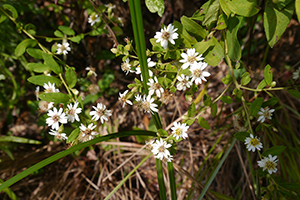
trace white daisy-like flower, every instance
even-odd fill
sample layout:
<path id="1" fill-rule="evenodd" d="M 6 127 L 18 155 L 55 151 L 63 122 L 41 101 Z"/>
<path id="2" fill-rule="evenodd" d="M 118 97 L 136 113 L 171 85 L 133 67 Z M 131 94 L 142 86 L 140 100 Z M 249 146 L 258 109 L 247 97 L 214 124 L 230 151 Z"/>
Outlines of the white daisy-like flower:
<path id="1" fill-rule="evenodd" d="M 66 135 L 66 133 L 59 133 L 58 131 L 54 130 L 51 129 L 49 133 L 51 135 L 55 136 L 57 139 L 62 140 L 67 140 L 68 138 Z"/>
<path id="2" fill-rule="evenodd" d="M 92 24 L 91 25 L 92 27 L 95 23 L 100 22 L 100 17 L 96 14 L 94 13 L 90 15 L 88 19 L 88 23 Z"/>
<path id="3" fill-rule="evenodd" d="M 201 53 L 201 55 L 197 55 L 200 53 L 196 52 L 195 48 L 190 48 L 192 49 L 187 49 L 187 53 L 181 53 L 181 57 L 184 58 L 178 61 L 184 64 L 180 67 L 183 69 L 186 69 L 187 68 L 198 61 L 204 60 L 204 58 L 203 58 Z"/>
<path id="4" fill-rule="evenodd" d="M 161 97 L 161 95 L 164 91 L 163 87 L 158 83 L 158 81 L 157 77 L 154 77 L 154 79 L 150 78 L 148 83 L 146 84 L 149 85 L 149 95 L 153 95 L 155 93 L 157 97 Z"/>
<path id="5" fill-rule="evenodd" d="M 46 119 L 46 123 L 47 123 L 49 127 L 50 125 L 52 129 L 58 130 L 59 128 L 59 123 L 66 124 L 67 122 L 67 116 L 63 112 L 63 108 L 60 108 L 58 111 L 56 107 L 54 107 L 53 110 L 54 111 L 50 110 L 49 110 L 47 114 L 50 117 Z"/>
<path id="6" fill-rule="evenodd" d="M 45 90 L 44 92 L 47 93 L 51 93 L 60 92 L 58 91 L 60 90 L 55 88 L 55 83 L 52 84 L 49 80 L 48 84 L 46 83 L 44 83 L 44 86 L 43 86 Z"/>
<path id="7" fill-rule="evenodd" d="M 100 119 L 100 120 L 103 125 L 104 121 L 108 121 L 108 117 L 112 115 L 111 110 L 107 110 L 105 105 L 101 103 L 98 103 L 96 108 L 95 106 L 92 107 L 96 110 L 95 111 L 91 111 L 90 114 L 92 117 L 93 115 L 92 120 L 95 120 L 96 121 Z"/>
<path id="8" fill-rule="evenodd" d="M 156 63 L 150 60 L 152 59 L 150 58 L 147 59 L 148 67 L 148 68 L 153 67 L 157 64 Z M 136 73 L 137 74 L 141 74 L 141 73 L 141 69 L 139 64 L 136 68 L 135 74 Z M 149 69 L 149 76 L 152 77 L 153 76 L 153 72 Z M 141 81 L 143 81 L 143 79 L 142 74 L 141 77 Z"/>
<path id="9" fill-rule="evenodd" d="M 248 150 L 249 151 L 255 152 L 256 149 L 260 151 L 263 148 L 262 143 L 261 144 L 259 137 L 258 139 L 256 135 L 254 138 L 253 134 L 250 134 L 250 137 L 246 137 L 245 141 L 245 145 L 247 145 L 246 147 Z"/>
<path id="10" fill-rule="evenodd" d="M 72 124 L 76 119 L 76 121 L 80 121 L 78 114 L 80 114 L 82 112 L 82 108 L 77 108 L 79 103 L 80 102 L 75 102 L 73 106 L 72 105 L 72 104 L 67 105 L 68 109 L 67 107 L 66 112 L 68 118 L 68 122 L 69 120 Z"/>
<path id="11" fill-rule="evenodd" d="M 126 98 L 126 94 L 127 94 L 129 90 L 127 90 L 122 94 L 123 93 L 119 93 L 119 97 L 118 100 L 123 104 L 122 107 L 124 108 L 126 104 L 132 105 L 132 102 Z"/>
<path id="12" fill-rule="evenodd" d="M 262 123 L 267 119 L 272 119 L 272 114 L 275 110 L 276 109 L 263 108 L 262 107 L 258 113 L 259 117 L 257 121 Z"/>
<path id="13" fill-rule="evenodd" d="M 274 172 L 275 174 L 277 171 L 277 167 L 276 169 L 277 163 L 275 163 L 279 160 L 277 160 L 277 156 L 273 156 L 269 154 L 268 157 L 263 158 L 261 161 L 257 161 L 259 166 L 259 167 L 263 168 L 263 170 L 264 172 L 267 168 L 268 173 L 271 174 Z"/>
<path id="14" fill-rule="evenodd" d="M 178 33 L 176 33 L 177 28 L 174 29 L 174 26 L 171 24 L 170 24 L 162 29 L 161 28 L 161 32 L 156 32 L 156 35 L 153 37 L 158 40 L 155 41 L 158 43 L 160 42 L 162 47 L 165 49 L 167 49 L 168 44 L 168 40 L 171 44 L 175 44 L 175 39 L 178 39 Z"/>
<path id="15" fill-rule="evenodd" d="M 71 49 L 69 46 L 69 43 L 67 42 L 63 42 L 63 44 L 59 44 L 58 42 L 57 46 L 58 48 L 57 47 L 57 52 L 55 53 L 60 54 L 61 54 L 61 53 L 65 55 L 69 53 L 67 52 L 72 50 Z"/>
<path id="16" fill-rule="evenodd" d="M 170 128 L 172 129 L 172 133 L 173 135 L 176 139 L 177 141 L 179 138 L 186 139 L 188 136 L 187 132 L 189 127 L 189 126 L 186 125 L 186 123 L 181 124 L 181 123 L 174 122 L 174 127 Z"/>
<path id="17" fill-rule="evenodd" d="M 191 78 L 188 76 L 183 75 L 185 74 L 181 74 L 181 76 L 178 76 L 177 79 L 179 82 L 177 85 L 177 89 L 180 90 L 181 90 L 185 91 L 186 89 L 191 87 L 193 83 L 191 82 L 193 81 L 188 80 Z"/>
<path id="18" fill-rule="evenodd" d="M 88 125 L 88 127 L 84 126 L 86 125 L 81 124 L 79 128 L 80 128 L 81 133 L 79 137 L 79 141 L 84 142 L 91 140 L 95 138 L 95 135 L 98 135 L 99 133 L 95 131 L 93 131 L 96 127 L 97 126 L 92 123 Z"/>
<path id="19" fill-rule="evenodd" d="M 158 112 L 158 108 L 156 108 L 158 105 L 154 103 L 152 102 L 154 102 L 154 98 L 151 97 L 151 95 L 148 95 L 146 98 L 146 95 L 144 95 L 143 100 L 141 104 L 141 109 L 145 111 L 143 112 L 151 113 L 153 114 L 154 112 Z"/>
<path id="20" fill-rule="evenodd" d="M 191 78 L 192 83 L 194 80 L 196 85 L 201 84 L 202 84 L 202 81 L 208 81 L 204 78 L 210 76 L 210 73 L 206 71 L 202 71 L 207 67 L 208 64 L 204 62 L 197 62 L 193 64 L 192 63 L 190 70 L 192 74 L 192 80 Z"/>
<path id="21" fill-rule="evenodd" d="M 293 78 L 294 80 L 298 80 L 299 79 L 300 69 L 299 67 L 294 73 L 293 71 Z"/>
<path id="22" fill-rule="evenodd" d="M 173 145 L 169 144 L 167 144 L 167 142 L 162 140 L 162 138 L 159 139 L 161 140 L 156 140 L 156 142 L 151 146 L 153 147 L 151 151 L 155 156 L 155 158 L 162 160 L 166 159 L 166 160 L 170 162 L 172 159 L 171 155 L 168 149 L 169 148 Z"/>
<path id="23" fill-rule="evenodd" d="M 129 72 L 133 71 L 131 69 L 131 64 L 129 63 L 130 61 L 128 57 L 125 61 L 125 63 L 124 61 L 121 65 L 121 69 L 125 72 L 126 76 Z"/>

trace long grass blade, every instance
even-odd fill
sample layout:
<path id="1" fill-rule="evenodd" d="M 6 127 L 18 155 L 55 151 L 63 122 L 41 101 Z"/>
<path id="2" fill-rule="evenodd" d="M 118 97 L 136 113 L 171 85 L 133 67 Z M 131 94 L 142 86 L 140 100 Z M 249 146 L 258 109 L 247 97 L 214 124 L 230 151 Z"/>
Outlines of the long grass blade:
<path id="1" fill-rule="evenodd" d="M 177 199 L 176 188 L 175 178 L 174 171 L 173 163 L 171 162 L 167 162 L 168 171 L 169 177 L 170 186 L 171 194 L 171 198 L 172 200 L 176 200 Z"/>
<path id="2" fill-rule="evenodd" d="M 160 200 L 166 200 L 166 192 L 164 180 L 163 173 L 162 161 L 158 159 L 156 159 L 156 165 L 157 175 L 159 186 Z"/>

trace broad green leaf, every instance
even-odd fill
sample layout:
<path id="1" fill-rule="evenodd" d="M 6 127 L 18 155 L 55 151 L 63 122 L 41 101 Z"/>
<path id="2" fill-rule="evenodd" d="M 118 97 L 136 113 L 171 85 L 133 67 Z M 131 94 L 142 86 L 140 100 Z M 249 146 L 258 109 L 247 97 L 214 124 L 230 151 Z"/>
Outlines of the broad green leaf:
<path id="1" fill-rule="evenodd" d="M 238 140 L 242 142 L 245 142 L 246 137 L 249 137 L 250 135 L 250 133 L 248 132 L 242 131 L 244 132 L 239 132 L 234 135 L 234 137 Z"/>
<path id="2" fill-rule="evenodd" d="M 237 14 L 246 17 L 251 17 L 258 13 L 259 11 L 259 9 L 257 5 L 256 0 L 232 0 L 232 3 L 236 6 L 231 8 L 233 9 L 232 11 Z"/>
<path id="3" fill-rule="evenodd" d="M 232 94 L 235 95 L 236 100 L 239 101 L 240 101 L 241 98 L 243 94 L 243 91 L 236 88 L 234 89 Z"/>
<path id="4" fill-rule="evenodd" d="M 26 39 L 24 40 L 18 44 L 15 50 L 15 55 L 18 57 L 22 55 L 23 55 L 26 50 L 26 48 L 30 46 L 30 47 L 34 47 L 37 43 L 37 41 L 33 39 Z"/>
<path id="5" fill-rule="evenodd" d="M 58 29 L 63 32 L 63 33 L 67 35 L 71 35 L 74 36 L 75 34 L 74 30 L 69 27 L 65 26 L 59 26 Z"/>
<path id="6" fill-rule="evenodd" d="M 189 107 L 188 111 L 188 115 L 189 117 L 193 117 L 195 114 L 195 105 L 193 102 Z"/>
<path id="7" fill-rule="evenodd" d="M 230 104 L 233 102 L 230 96 L 224 95 L 226 96 L 222 96 L 220 99 L 221 101 L 225 103 Z"/>
<path id="8" fill-rule="evenodd" d="M 185 47 L 190 48 L 191 48 L 193 44 L 197 43 L 197 40 L 191 37 L 191 36 L 182 26 L 182 24 L 177 21 L 174 21 L 173 23 L 174 27 L 178 29 L 177 32 L 180 36 L 180 37 L 183 41 L 181 42 L 183 43 Z M 151 39 L 150 40 L 151 42 Z"/>
<path id="9" fill-rule="evenodd" d="M 112 29 L 116 36 L 120 36 L 123 35 L 123 29 L 117 26 L 113 26 L 115 27 L 112 27 Z"/>
<path id="10" fill-rule="evenodd" d="M 189 17 L 183 16 L 182 15 L 181 20 L 180 18 L 183 28 L 185 29 L 189 32 L 197 36 L 200 36 L 202 38 L 206 38 L 207 34 L 208 34 L 206 30 L 200 25 L 193 20 L 188 18 Z"/>
<path id="11" fill-rule="evenodd" d="M 243 17 L 239 16 L 233 16 L 235 17 L 230 17 L 228 21 L 228 25 L 226 33 L 226 38 L 228 45 L 228 55 L 231 60 L 236 61 L 240 60 L 241 56 L 241 47 L 239 43 L 239 41 L 237 37 L 237 34 L 242 21 Z"/>
<path id="12" fill-rule="evenodd" d="M 0 18 L 0 23 L 1 23 L 7 19 L 8 18 L 4 15 L 1 15 Z"/>
<path id="13" fill-rule="evenodd" d="M 220 5 L 223 11 L 227 16 L 228 18 L 232 12 L 232 10 L 236 10 L 238 8 L 235 8 L 235 6 L 231 1 L 227 0 L 219 0 Z"/>
<path id="14" fill-rule="evenodd" d="M 5 4 L 1 6 L 6 10 L 8 10 L 12 13 L 12 17 L 15 19 L 18 18 L 18 12 L 17 11 L 12 5 L 8 4 Z"/>
<path id="15" fill-rule="evenodd" d="M 273 74 L 271 68 L 271 66 L 269 65 L 267 65 L 264 70 L 264 76 L 266 83 L 270 86 L 273 80 Z"/>
<path id="16" fill-rule="evenodd" d="M 59 79 L 52 76 L 38 75 L 31 77 L 27 79 L 30 83 L 34 83 L 32 84 L 43 86 L 46 82 L 48 85 L 48 82 L 53 83 L 55 83 L 55 85 L 60 85 L 61 83 L 61 81 Z"/>
<path id="17" fill-rule="evenodd" d="M 66 142 L 68 143 L 74 141 L 78 136 L 80 132 L 80 128 L 77 128 L 73 130 L 68 137 L 67 141 Z"/>
<path id="18" fill-rule="evenodd" d="M 190 126 L 194 123 L 195 119 L 189 119 L 184 122 L 189 126 Z"/>
<path id="19" fill-rule="evenodd" d="M 105 73 L 102 78 L 102 79 L 98 81 L 98 84 L 101 91 L 102 89 L 102 91 L 110 87 L 110 85 L 113 81 L 115 77 L 114 78 L 114 74 L 110 73 Z"/>
<path id="20" fill-rule="evenodd" d="M 84 35 L 82 34 L 80 34 L 76 36 L 69 39 L 73 42 L 75 42 L 79 44 L 79 42 L 83 39 Z"/>
<path id="21" fill-rule="evenodd" d="M 279 100 L 277 97 L 273 97 L 263 103 L 262 106 L 262 107 L 273 106 L 277 104 Z"/>
<path id="22" fill-rule="evenodd" d="M 77 81 L 77 77 L 74 69 L 70 68 L 69 67 L 66 71 L 65 75 L 66 79 L 67 82 L 70 88 L 72 88 L 76 85 Z"/>
<path id="23" fill-rule="evenodd" d="M 279 9 L 280 10 L 281 10 L 289 4 L 292 0 L 276 0 L 276 5 Z M 274 3 L 274 0 L 273 1 Z"/>
<path id="24" fill-rule="evenodd" d="M 34 58 L 39 59 L 43 59 L 42 52 L 43 54 L 43 51 L 39 49 L 33 48 L 27 48 L 26 51 L 28 54 Z"/>
<path id="25" fill-rule="evenodd" d="M 211 113 L 212 117 L 215 117 L 217 113 L 217 104 L 215 103 L 214 102 L 211 106 Z"/>
<path id="26" fill-rule="evenodd" d="M 219 1 L 214 1 L 209 7 L 206 14 L 205 13 L 204 21 L 202 22 L 204 26 L 209 26 L 211 24 L 216 22 L 218 18 L 220 5 L 219 6 Z"/>
<path id="27" fill-rule="evenodd" d="M 292 95 L 297 98 L 300 99 L 300 92 L 298 90 L 292 89 L 288 89 L 287 91 Z"/>
<path id="28" fill-rule="evenodd" d="M 220 14 L 222 15 L 219 15 L 217 24 L 216 29 L 218 30 L 222 30 L 226 28 L 227 28 L 228 21 L 227 20 L 227 16 L 224 14 Z"/>
<path id="29" fill-rule="evenodd" d="M 162 136 L 165 137 L 169 136 L 169 135 L 166 130 L 162 129 L 159 129 L 158 132 L 160 135 L 161 138 Z"/>
<path id="30" fill-rule="evenodd" d="M 3 136 L 1 137 L 0 138 L 0 142 L 13 142 L 17 143 L 32 144 L 41 144 L 41 142 L 39 141 L 26 138 L 14 136 Z"/>
<path id="31" fill-rule="evenodd" d="M 260 98 L 256 98 L 251 105 L 249 115 L 251 116 L 255 116 L 259 111 L 262 106 L 263 102 L 263 98 L 259 97 Z"/>
<path id="32" fill-rule="evenodd" d="M 27 68 L 32 71 L 39 73 L 42 73 L 46 71 L 50 70 L 49 66 L 42 63 L 29 63 L 26 65 L 26 69 Z"/>
<path id="33" fill-rule="evenodd" d="M 284 151 L 286 147 L 284 146 L 276 146 L 272 147 L 268 149 L 261 154 L 266 157 L 269 155 L 269 154 L 273 156 L 278 155 Z"/>
<path id="34" fill-rule="evenodd" d="M 292 2 L 285 7 L 284 9 L 280 10 L 277 8 L 276 4 L 272 3 L 272 0 L 267 0 L 266 7 L 264 13 L 264 27 L 266 35 L 267 40 L 271 48 L 276 44 L 284 32 L 285 32 L 286 28 L 290 21 L 292 17 L 294 10 L 294 2 Z"/>
<path id="35" fill-rule="evenodd" d="M 203 98 L 203 102 L 205 106 L 211 106 L 212 102 L 211 97 L 207 94 L 205 94 Z"/>
<path id="36" fill-rule="evenodd" d="M 64 36 L 64 35 L 61 31 L 57 30 L 54 32 L 54 35 L 59 38 L 63 38 Z"/>
<path id="37" fill-rule="evenodd" d="M 295 10 L 297 15 L 298 21 L 299 23 L 300 21 L 300 0 L 296 0 L 295 3 Z"/>
<path id="38" fill-rule="evenodd" d="M 241 81 L 241 85 L 247 85 L 251 80 L 249 72 L 245 72 L 242 76 Z"/>
<path id="39" fill-rule="evenodd" d="M 161 18 L 164 11 L 165 7 L 164 2 L 164 0 L 145 0 L 145 3 L 150 12 L 155 13 L 156 13 L 156 11 Z"/>
<path id="40" fill-rule="evenodd" d="M 39 98 L 43 100 L 48 102 L 61 103 L 67 103 L 70 99 L 71 98 L 67 95 L 63 93 L 57 92 L 55 93 L 45 93 L 39 94 Z"/>
<path id="41" fill-rule="evenodd" d="M 54 59 L 52 56 L 53 55 L 48 54 L 43 52 L 43 58 L 45 62 L 45 64 L 49 66 L 52 71 L 57 74 L 58 74 L 62 73 L 62 69 L 59 65 Z"/>
<path id="42" fill-rule="evenodd" d="M 225 78 L 224 76 L 222 79 L 222 82 L 227 85 L 233 81 L 233 79 L 231 75 L 229 74 L 227 74 Z"/>
<path id="43" fill-rule="evenodd" d="M 208 129 L 210 129 L 210 126 L 206 119 L 202 118 L 204 117 L 199 117 L 198 120 L 199 125 L 203 128 Z"/>
<path id="44" fill-rule="evenodd" d="M 263 89 L 267 84 L 264 78 L 259 84 L 257 87 L 257 89 Z"/>

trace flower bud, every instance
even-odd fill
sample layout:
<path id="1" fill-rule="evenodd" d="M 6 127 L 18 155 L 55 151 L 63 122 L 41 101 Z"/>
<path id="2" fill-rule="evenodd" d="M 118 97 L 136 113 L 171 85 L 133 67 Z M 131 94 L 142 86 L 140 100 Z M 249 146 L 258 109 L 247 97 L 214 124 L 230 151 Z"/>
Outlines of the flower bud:
<path id="1" fill-rule="evenodd" d="M 273 81 L 270 86 L 271 87 L 275 87 L 276 85 L 276 81 Z"/>
<path id="2" fill-rule="evenodd" d="M 112 53 L 116 54 L 120 51 L 116 48 L 112 48 L 111 51 Z"/>

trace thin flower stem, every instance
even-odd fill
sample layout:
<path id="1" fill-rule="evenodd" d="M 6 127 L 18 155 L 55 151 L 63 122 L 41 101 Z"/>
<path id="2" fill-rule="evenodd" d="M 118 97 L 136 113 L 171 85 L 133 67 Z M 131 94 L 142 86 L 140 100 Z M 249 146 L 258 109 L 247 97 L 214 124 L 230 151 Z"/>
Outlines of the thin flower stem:
<path id="1" fill-rule="evenodd" d="M 248 107 L 246 106 L 244 97 L 242 95 L 242 99 L 241 97 L 242 101 L 243 107 L 245 111 L 247 118 L 248 125 L 251 133 L 254 135 L 255 135 L 252 128 L 251 124 L 250 117 L 248 110 Z"/>
<path id="2" fill-rule="evenodd" d="M 281 87 L 273 88 L 259 89 L 254 89 L 243 86 L 240 85 L 240 88 L 243 89 L 256 92 L 266 91 L 264 92 L 278 90 L 283 90 L 287 88 Z"/>
<path id="3" fill-rule="evenodd" d="M 65 78 L 63 78 L 61 73 L 58 74 L 61 80 L 68 92 L 73 102 L 75 102 L 75 99 L 74 99 L 72 94 L 69 88 L 64 79 Z"/>

